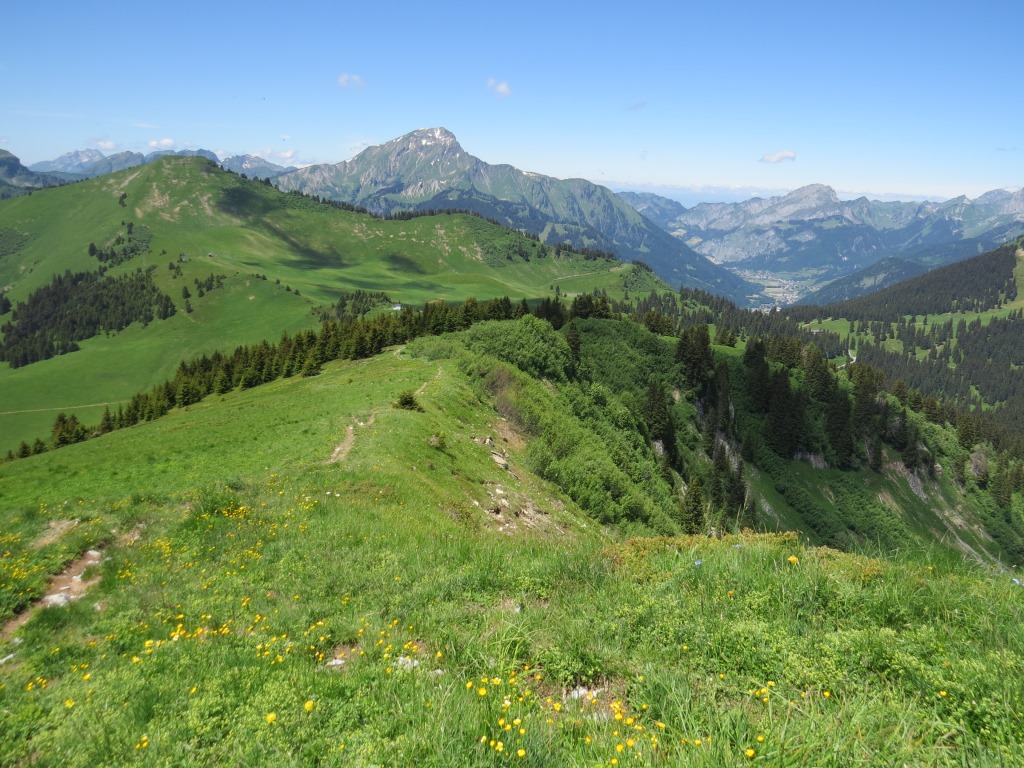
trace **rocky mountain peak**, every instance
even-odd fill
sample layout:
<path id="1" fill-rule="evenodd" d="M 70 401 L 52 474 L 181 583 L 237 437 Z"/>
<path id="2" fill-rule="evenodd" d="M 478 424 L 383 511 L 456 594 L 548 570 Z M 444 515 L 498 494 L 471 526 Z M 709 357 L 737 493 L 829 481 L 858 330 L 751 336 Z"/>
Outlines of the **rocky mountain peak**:
<path id="1" fill-rule="evenodd" d="M 390 155 L 397 155 L 411 153 L 417 156 L 429 157 L 446 156 L 461 156 L 466 154 L 453 133 L 442 127 L 419 129 L 377 147 L 370 147 L 365 153 L 373 152 L 375 156 Z"/>
<path id="2" fill-rule="evenodd" d="M 403 137 L 417 141 L 423 146 L 427 146 L 435 144 L 452 145 L 458 145 L 455 135 L 448 130 L 442 127 L 418 129 L 410 133 Z"/>
<path id="3" fill-rule="evenodd" d="M 785 196 L 794 201 L 799 200 L 806 204 L 838 204 L 839 200 L 833 188 L 827 185 L 815 183 L 797 189 Z"/>
<path id="4" fill-rule="evenodd" d="M 68 152 L 53 160 L 40 162 L 28 166 L 30 170 L 41 172 L 57 172 L 80 173 L 91 165 L 104 159 L 105 155 L 101 151 L 94 149 L 86 149 Z"/>

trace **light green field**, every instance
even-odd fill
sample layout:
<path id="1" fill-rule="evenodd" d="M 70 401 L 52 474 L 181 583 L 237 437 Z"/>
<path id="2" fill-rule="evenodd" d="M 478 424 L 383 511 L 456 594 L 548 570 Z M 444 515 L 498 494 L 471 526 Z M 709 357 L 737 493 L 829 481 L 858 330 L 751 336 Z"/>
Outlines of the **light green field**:
<path id="1" fill-rule="evenodd" d="M 808 547 L 789 534 L 617 540 L 528 470 L 522 440 L 492 409 L 485 391 L 454 362 L 410 359 L 396 350 L 367 361 L 329 364 L 318 378 L 288 380 L 211 399 L 148 424 L 0 467 L 0 613 L 5 619 L 45 589 L 46 576 L 91 547 L 101 547 L 103 562 L 84 575 L 101 577 L 82 600 L 42 611 L 0 638 L 0 762 L 9 765 L 294 765 L 540 766 L 649 765 L 1015 765 L 1024 731 L 1021 624 L 1024 594 L 1010 579 L 967 566 L 939 550 L 885 561 Z M 424 412 L 397 410 L 390 404 L 404 391 L 413 390 Z M 492 450 L 508 454 L 508 471 L 492 460 Z"/>

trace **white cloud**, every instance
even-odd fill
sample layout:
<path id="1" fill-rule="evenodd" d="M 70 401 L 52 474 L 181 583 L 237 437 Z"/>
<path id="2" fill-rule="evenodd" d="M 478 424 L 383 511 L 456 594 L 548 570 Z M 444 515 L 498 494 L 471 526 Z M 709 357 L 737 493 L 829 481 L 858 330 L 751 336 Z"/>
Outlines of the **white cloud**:
<path id="1" fill-rule="evenodd" d="M 95 143 L 99 149 L 108 151 L 116 148 L 117 146 L 116 142 L 109 140 L 97 140 Z"/>
<path id="2" fill-rule="evenodd" d="M 505 98 L 511 94 L 511 89 L 507 82 L 504 81 L 500 82 L 496 81 L 493 77 L 487 80 L 487 88 L 495 93 L 499 98 Z"/>
<path id="3" fill-rule="evenodd" d="M 347 73 L 342 73 L 337 77 L 337 82 L 340 87 L 344 88 L 361 89 L 365 87 L 365 81 L 363 77 L 357 74 Z"/>
<path id="4" fill-rule="evenodd" d="M 292 149 L 283 151 L 279 152 L 278 151 L 277 155 L 280 159 L 284 160 L 289 161 L 293 159 L 295 155 L 295 151 Z"/>
<path id="5" fill-rule="evenodd" d="M 760 162 L 775 164 L 784 161 L 795 161 L 796 157 L 796 152 L 792 150 L 784 150 L 764 155 L 760 158 Z"/>
<path id="6" fill-rule="evenodd" d="M 148 146 L 155 149 L 164 149 L 172 147 L 175 145 L 175 140 L 171 138 L 165 138 L 157 140 L 152 140 L 148 142 Z"/>

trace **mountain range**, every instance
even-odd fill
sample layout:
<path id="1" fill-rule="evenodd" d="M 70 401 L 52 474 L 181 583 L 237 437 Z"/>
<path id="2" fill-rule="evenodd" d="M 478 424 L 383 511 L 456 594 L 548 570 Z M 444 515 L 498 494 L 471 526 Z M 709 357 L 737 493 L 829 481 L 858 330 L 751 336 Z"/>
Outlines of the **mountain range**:
<path id="1" fill-rule="evenodd" d="M 671 285 L 703 289 L 748 306 L 828 301 L 859 296 L 935 267 L 976 255 L 1024 234 L 1024 191 L 993 190 L 973 199 L 962 196 L 943 202 L 879 202 L 864 197 L 843 202 L 829 186 L 814 183 L 780 196 L 729 203 L 702 203 L 690 208 L 654 193 L 613 192 L 583 179 L 562 180 L 502 164 L 492 165 L 466 152 L 449 130 L 429 127 L 364 150 L 348 162 L 286 168 L 254 155 L 238 155 L 222 160 L 208 150 L 103 153 L 97 150 L 79 150 L 24 168 L 9 152 L 0 171 L 0 195 L 10 197 L 31 189 L 98 176 L 141 165 L 166 155 L 202 156 L 240 175 L 271 179 L 278 188 L 359 206 L 379 215 L 454 209 L 471 211 L 534 236 L 549 245 L 610 252 L 622 261 L 643 261 Z"/>
<path id="2" fill-rule="evenodd" d="M 441 127 L 417 130 L 381 145 L 367 148 L 351 160 L 332 165 L 315 165 L 278 176 L 273 182 L 280 190 L 301 192 L 361 206 L 375 213 L 389 215 L 401 212 L 450 209 L 470 210 L 513 228 L 535 235 L 547 244 L 609 251 L 623 261 L 642 260 L 671 285 L 694 287 L 727 296 L 744 305 L 761 301 L 759 288 L 701 256 L 629 206 L 607 188 L 582 179 L 563 180 L 521 170 L 505 164 L 491 165 L 465 152 L 451 132 Z"/>
<path id="3" fill-rule="evenodd" d="M 284 167 L 250 154 L 232 156 L 222 160 L 212 151 L 203 149 L 159 150 L 144 154 L 138 152 L 124 151 L 108 156 L 95 148 L 68 152 L 55 159 L 32 164 L 25 170 L 37 173 L 55 174 L 64 181 L 93 178 L 151 162 L 159 157 L 170 156 L 192 157 L 197 156 L 206 158 L 230 171 L 252 177 L 272 178 L 284 173 L 296 170 L 295 166 Z"/>
<path id="4" fill-rule="evenodd" d="M 703 203 L 688 209 L 672 200 L 649 193 L 620 192 L 620 197 L 671 234 L 716 263 L 726 265 L 744 275 L 763 273 L 795 281 L 802 296 L 830 282 L 868 268 L 886 259 L 906 260 L 916 265 L 888 272 L 898 276 L 949 263 L 989 250 L 1024 234 L 1024 191 L 992 190 L 973 200 L 962 196 L 943 202 L 879 202 L 861 198 L 842 202 L 827 185 L 813 184 L 778 197 L 752 199 L 738 203 Z M 860 281 L 866 291 L 891 283 L 866 276 Z"/>

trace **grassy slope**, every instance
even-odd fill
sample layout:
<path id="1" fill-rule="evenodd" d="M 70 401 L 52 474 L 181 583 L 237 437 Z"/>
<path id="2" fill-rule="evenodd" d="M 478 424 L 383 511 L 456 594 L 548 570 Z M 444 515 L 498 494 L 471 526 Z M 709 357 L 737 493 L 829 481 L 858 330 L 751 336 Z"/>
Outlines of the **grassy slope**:
<path id="1" fill-rule="evenodd" d="M 521 465 L 520 444 L 454 362 L 411 360 L 390 352 L 372 360 L 326 366 L 323 374 L 214 398 L 155 422 L 0 468 L 0 528 L 4 614 L 41 585 L 45 574 L 90 546 L 105 545 L 102 579 L 82 602 L 41 612 L 17 633 L 24 641 L 0 640 L 0 658 L 7 656 L 0 699 L 0 762 L 38 765 L 275 763 L 290 765 L 569 765 L 622 764 L 743 765 L 1014 764 L 1024 731 L 1021 624 L 1024 594 L 1007 576 L 995 577 L 936 552 L 887 562 L 806 547 L 786 536 L 613 540 Z M 511 471 L 501 470 L 477 439 L 488 434 L 511 456 Z M 390 404 L 401 390 L 417 389 L 424 413 L 394 410 Z M 80 521 L 56 541 L 34 549 L 52 521 Z M 342 462 L 327 463 L 339 443 L 350 447 Z M 592 693 L 576 699 L 569 693 L 582 681 Z M 335 656 L 346 661 L 338 670 L 324 667 Z"/>
<path id="2" fill-rule="evenodd" d="M 9 297 L 16 304 L 58 272 L 94 270 L 99 264 L 86 253 L 89 242 L 108 247 L 128 220 L 152 230 L 151 252 L 118 267 L 114 272 L 154 265 L 157 284 L 177 303 L 178 314 L 143 329 L 136 325 L 120 335 L 84 341 L 81 352 L 14 370 L 0 365 L 0 453 L 48 433 L 58 410 L 70 410 L 87 423 L 97 423 L 105 402 L 117 403 L 172 376 L 180 359 L 268 339 L 315 324 L 312 307 L 334 302 L 342 290 L 385 290 L 393 300 L 416 304 L 439 298 L 458 302 L 471 294 L 482 300 L 507 295 L 515 300 L 551 295 L 555 285 L 569 295 L 599 287 L 619 296 L 634 266 L 587 261 L 579 257 L 536 259 L 528 263 L 485 259 L 486 249 L 517 240 L 519 236 L 471 216 L 445 216 L 386 222 L 302 200 L 220 170 L 198 158 L 169 158 L 146 166 L 0 203 L 0 230 L 12 228 L 29 236 L 19 250 L 0 258 L 0 286 L 11 286 Z M 198 298 L 193 281 L 212 274 L 226 275 L 225 287 Z M 187 253 L 180 278 L 175 278 L 166 266 Z M 194 314 L 183 311 L 182 286 L 190 287 Z M 120 193 L 127 192 L 125 208 L 117 205 Z"/>

